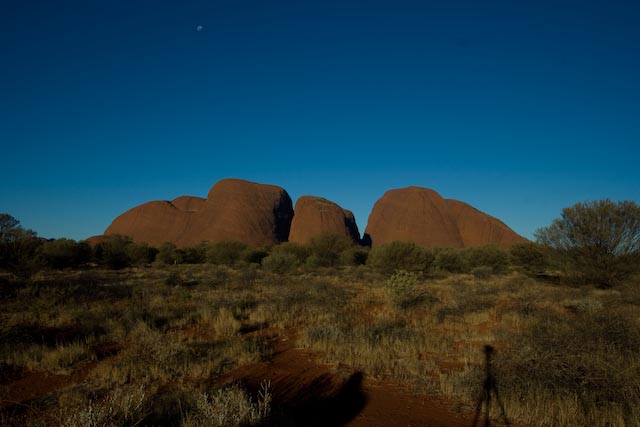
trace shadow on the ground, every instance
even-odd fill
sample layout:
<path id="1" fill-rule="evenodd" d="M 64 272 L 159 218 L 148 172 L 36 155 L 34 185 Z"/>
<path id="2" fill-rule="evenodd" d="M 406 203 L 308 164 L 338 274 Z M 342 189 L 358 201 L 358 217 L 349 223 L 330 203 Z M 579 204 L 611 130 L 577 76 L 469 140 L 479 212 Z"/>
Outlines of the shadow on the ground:
<path id="1" fill-rule="evenodd" d="M 494 352 L 494 348 L 489 345 L 484 346 L 485 360 L 485 378 L 483 382 L 482 390 L 477 402 L 475 414 L 472 427 L 478 427 L 482 416 L 482 410 L 484 406 L 484 419 L 483 423 L 484 427 L 491 427 L 491 411 L 492 401 L 494 398 L 500 411 L 501 419 L 503 425 L 510 426 L 498 389 L 498 384 L 493 371 L 492 362 L 492 356 Z"/>
<path id="2" fill-rule="evenodd" d="M 363 390 L 363 382 L 364 376 L 362 372 L 355 372 L 345 381 L 336 388 L 334 377 L 328 374 L 319 376 L 309 383 L 302 385 L 291 385 L 289 389 L 274 390 L 272 413 L 267 425 L 282 427 L 313 427 L 317 426 L 328 427 L 341 427 L 353 419 L 360 413 L 367 403 L 367 398 Z"/>

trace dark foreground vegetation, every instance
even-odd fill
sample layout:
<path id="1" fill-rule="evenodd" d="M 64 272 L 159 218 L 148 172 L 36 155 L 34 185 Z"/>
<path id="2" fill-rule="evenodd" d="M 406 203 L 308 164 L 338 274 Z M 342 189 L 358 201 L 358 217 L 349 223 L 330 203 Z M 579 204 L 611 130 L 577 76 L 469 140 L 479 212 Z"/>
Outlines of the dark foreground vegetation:
<path id="1" fill-rule="evenodd" d="M 276 338 L 293 339 L 346 379 L 358 375 L 399 385 L 414 393 L 443 395 L 461 413 L 473 414 L 488 376 L 484 346 L 492 346 L 492 385 L 498 392 L 510 423 L 525 426 L 640 426 L 640 279 L 637 274 L 639 229 L 612 243 L 614 232 L 634 223 L 628 210 L 619 222 L 608 215 L 591 230 L 579 220 L 599 209 L 610 212 L 621 205 L 601 206 L 584 204 L 587 215 L 566 211 L 559 221 L 538 233 L 542 244 L 522 244 L 505 251 L 495 247 L 430 250 L 403 241 L 368 249 L 336 235 L 321 236 L 308 245 L 283 244 L 272 248 L 249 248 L 235 241 L 180 249 L 168 244 L 154 250 L 116 235 L 93 247 L 66 239 L 44 241 L 4 215 L 1 230 L 0 317 L 0 425 L 15 426 L 159 426 L 315 425 L 313 420 L 299 420 L 272 396 L 278 392 L 266 381 L 256 388 L 227 379 L 239 367 L 271 360 Z M 496 421 L 504 418 L 498 405 L 492 405 L 491 415 Z M 584 239 L 595 231 L 601 233 L 598 238 Z"/>

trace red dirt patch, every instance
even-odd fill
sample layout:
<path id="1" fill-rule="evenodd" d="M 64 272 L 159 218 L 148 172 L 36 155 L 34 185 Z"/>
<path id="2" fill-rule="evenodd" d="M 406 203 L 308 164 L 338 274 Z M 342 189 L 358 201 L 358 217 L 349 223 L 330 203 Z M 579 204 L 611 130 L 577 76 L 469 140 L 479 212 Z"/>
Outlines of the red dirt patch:
<path id="1" fill-rule="evenodd" d="M 388 384 L 373 384 L 366 380 L 365 389 L 368 400 L 367 405 L 353 420 L 345 425 L 351 427 L 413 426 L 446 427 L 467 427 L 471 425 L 471 419 L 454 413 L 446 402 L 432 396 L 414 395 L 399 387 Z"/>
<path id="2" fill-rule="evenodd" d="M 7 408 L 17 405 L 22 405 L 30 401 L 41 398 L 53 392 L 62 388 L 67 387 L 75 383 L 74 378 L 67 375 L 60 375 L 38 372 L 29 372 L 17 380 L 4 387 L 4 396 L 0 403 L 0 409 Z"/>
<path id="3" fill-rule="evenodd" d="M 273 416 L 294 425 L 333 427 L 343 426 L 362 427 L 403 426 L 437 426 L 446 427 L 469 426 L 472 419 L 454 413 L 443 400 L 430 396 L 412 394 L 399 386 L 366 378 L 362 372 L 354 372 L 346 378 L 336 373 L 328 366 L 317 363 L 312 352 L 294 347 L 294 337 L 285 335 L 271 337 L 274 350 L 272 358 L 267 362 L 239 367 L 218 379 L 223 384 L 239 382 L 251 393 L 257 393 L 265 380 L 270 382 L 273 401 Z"/>

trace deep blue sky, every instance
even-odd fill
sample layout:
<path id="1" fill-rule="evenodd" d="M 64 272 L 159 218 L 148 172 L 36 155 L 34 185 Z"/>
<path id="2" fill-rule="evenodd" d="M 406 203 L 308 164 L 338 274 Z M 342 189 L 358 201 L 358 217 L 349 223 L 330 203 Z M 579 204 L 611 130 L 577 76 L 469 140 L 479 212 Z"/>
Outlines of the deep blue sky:
<path id="1" fill-rule="evenodd" d="M 140 203 L 187 194 L 205 197 L 212 184 L 225 176 L 284 186 L 294 201 L 303 193 L 326 197 L 354 211 L 362 233 L 372 205 L 386 190 L 413 185 L 433 188 L 445 197 L 459 199 L 501 219 L 526 238 L 559 215 L 562 208 L 580 201 L 603 198 L 640 200 L 640 3 L 636 1 L 465 1 L 212 1 L 127 1 L 3 0 L 0 4 L 0 141 L 2 150 L 0 174 L 0 212 L 8 212 L 45 237 L 85 238 L 102 232 L 115 216 Z"/>

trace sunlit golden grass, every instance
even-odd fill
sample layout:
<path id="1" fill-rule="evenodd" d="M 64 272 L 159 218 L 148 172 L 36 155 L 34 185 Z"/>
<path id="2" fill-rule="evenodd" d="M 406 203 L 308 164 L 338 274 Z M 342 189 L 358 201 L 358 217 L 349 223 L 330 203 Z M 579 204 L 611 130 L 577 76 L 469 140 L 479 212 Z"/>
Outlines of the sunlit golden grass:
<path id="1" fill-rule="evenodd" d="M 401 274 L 392 279 L 361 268 L 302 270 L 282 275 L 243 266 L 232 268 L 204 264 L 136 268 L 117 272 L 96 270 L 41 273 L 29 282 L 17 283 L 16 298 L 5 300 L 0 318 L 0 373 L 19 372 L 70 374 L 79 370 L 87 371 L 76 399 L 64 399 L 69 390 L 57 392 L 58 399 L 29 414 L 30 421 L 55 411 L 59 425 L 78 423 L 90 408 L 99 417 L 105 403 L 125 399 L 114 417 L 127 422 L 143 416 L 150 422 L 169 417 L 175 424 L 193 425 L 205 402 L 202 396 L 216 396 L 215 379 L 236 367 L 268 359 L 272 350 L 268 337 L 286 333 L 337 370 L 359 370 L 371 378 L 392 381 L 413 391 L 443 394 L 472 412 L 484 379 L 484 345 L 495 347 L 494 371 L 509 420 L 521 425 L 546 426 L 637 425 L 640 402 L 640 347 L 639 328 L 640 286 L 636 281 L 610 290 L 545 283 L 515 273 L 493 276 L 470 274 L 423 276 Z M 24 418 L 9 419 L 2 413 L 4 425 L 24 425 Z M 145 391 L 143 400 L 136 391 Z M 0 396 L 8 390 L 2 385 Z"/>

